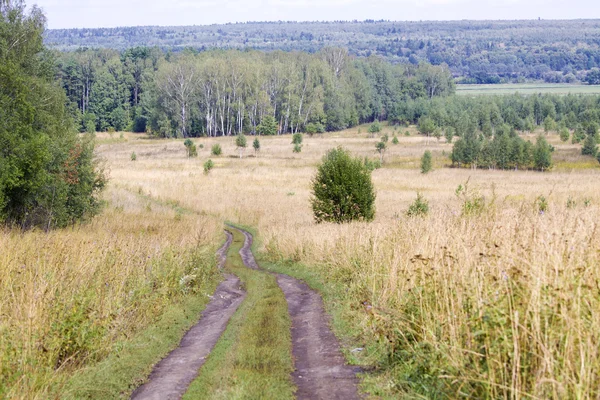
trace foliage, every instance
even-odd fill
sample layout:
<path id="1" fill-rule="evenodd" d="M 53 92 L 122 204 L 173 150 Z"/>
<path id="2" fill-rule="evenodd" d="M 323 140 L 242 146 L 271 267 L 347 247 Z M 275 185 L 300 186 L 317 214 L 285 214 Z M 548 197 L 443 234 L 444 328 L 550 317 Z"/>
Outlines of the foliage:
<path id="1" fill-rule="evenodd" d="M 376 120 L 369 126 L 368 131 L 372 137 L 374 134 L 379 133 L 382 129 L 381 123 L 377 120 Z"/>
<path id="2" fill-rule="evenodd" d="M 371 160 L 367 157 L 365 157 L 363 163 L 366 169 L 367 168 L 371 172 L 377 169 L 379 169 L 381 168 L 381 164 L 380 160 Z"/>
<path id="3" fill-rule="evenodd" d="M 384 154 L 387 148 L 387 146 L 385 142 L 383 141 L 379 141 L 381 142 L 377 142 L 375 146 L 376 151 L 380 154 L 380 161 L 383 165 L 383 160 Z"/>
<path id="4" fill-rule="evenodd" d="M 303 137 L 301 133 L 294 133 L 292 137 L 292 144 L 297 145 L 301 145 L 303 141 Z"/>
<path id="5" fill-rule="evenodd" d="M 543 214 L 548 211 L 549 206 L 548 203 L 547 199 L 543 196 L 539 196 L 536 200 L 538 212 L 541 214 Z"/>
<path id="6" fill-rule="evenodd" d="M 300 153 L 302 150 L 302 145 L 298 144 L 294 144 L 293 148 L 293 152 L 296 153 Z"/>
<path id="7" fill-rule="evenodd" d="M 391 143 L 395 145 L 399 144 L 399 140 L 397 136 L 396 135 L 395 133 L 393 137 L 393 138 L 391 142 Z"/>
<path id="8" fill-rule="evenodd" d="M 255 153 L 258 153 L 260 151 L 261 147 L 261 146 L 260 142 L 258 138 L 255 138 L 253 142 L 253 147 L 255 151 Z"/>
<path id="9" fill-rule="evenodd" d="M 265 115 L 257 129 L 257 133 L 261 135 L 268 136 L 273 136 L 277 134 L 278 127 L 274 117 L 270 115 Z"/>
<path id="10" fill-rule="evenodd" d="M 455 192 L 455 195 L 462 203 L 461 207 L 463 216 L 472 216 L 481 214 L 485 210 L 486 206 L 486 201 L 484 196 L 480 194 L 478 188 L 470 188 L 469 183 L 469 179 L 465 183 L 458 186 Z"/>
<path id="11" fill-rule="evenodd" d="M 593 135 L 588 134 L 583 144 L 581 153 L 583 154 L 581 155 L 588 155 L 594 157 L 596 156 L 598 152 L 598 148 L 597 144 L 596 137 Z"/>
<path id="12" fill-rule="evenodd" d="M 218 144 L 214 144 L 211 149 L 211 154 L 215 156 L 220 156 L 222 153 L 222 149 L 220 145 L 220 144 L 216 143 Z"/>
<path id="13" fill-rule="evenodd" d="M 360 159 L 352 157 L 349 152 L 340 147 L 329 151 L 324 157 L 312 182 L 312 191 L 313 197 L 311 201 L 314 216 L 317 223 L 326 222 L 333 222 L 342 223 L 357 220 L 372 221 L 375 214 L 375 193 L 371 179 L 371 172 Z"/>
<path id="14" fill-rule="evenodd" d="M 130 156 L 130 160 L 132 161 L 136 161 L 137 159 L 137 154 L 134 152 L 132 152 Z"/>
<path id="15" fill-rule="evenodd" d="M 549 169 L 552 165 L 552 153 L 555 149 L 550 145 L 549 145 L 545 138 L 541 136 L 539 136 L 536 141 L 536 144 L 533 152 L 534 164 L 535 169 L 540 170 L 545 170 Z"/>
<path id="16" fill-rule="evenodd" d="M 43 47 L 42 39 L 46 19 L 38 7 L 27 9 L 22 1 L 0 2 L 0 223 L 15 224 L 23 228 L 38 227 L 49 229 L 68 225 L 96 214 L 100 205 L 97 195 L 106 182 L 94 159 L 93 137 L 79 138 L 70 118 L 65 95 L 55 78 L 56 74 L 53 55 Z"/>
<path id="17" fill-rule="evenodd" d="M 186 26 L 174 27 L 134 27 L 114 29 L 50 30 L 46 40 L 61 49 L 73 51 L 82 48 L 135 48 L 141 46 L 181 51 L 183 42 L 189 48 L 251 48 L 269 51 L 279 50 L 317 53 L 324 47 L 348 49 L 349 53 L 362 58 L 381 58 L 390 62 L 414 66 L 430 63 L 434 65 L 447 65 L 447 69 L 463 83 L 490 84 L 524 80 L 573 83 L 578 81 L 599 82 L 600 50 L 597 41 L 597 23 L 591 22 L 583 24 L 576 20 L 550 21 L 479 21 L 371 21 L 303 22 L 300 26 L 294 22 L 258 22 L 241 25 Z M 421 81 L 427 93 L 440 89 L 446 81 L 434 75 Z M 135 60 L 130 54 L 127 59 Z M 516 34 L 518 41 L 513 40 Z"/>
<path id="18" fill-rule="evenodd" d="M 203 167 L 204 169 L 204 173 L 207 174 L 214 168 L 214 162 L 210 159 L 209 159 L 204 163 Z"/>
<path id="19" fill-rule="evenodd" d="M 306 133 L 310 136 L 314 135 L 316 133 L 324 133 L 325 131 L 325 127 L 319 122 L 316 123 L 312 122 L 306 125 Z"/>
<path id="20" fill-rule="evenodd" d="M 191 139 L 187 138 L 184 142 L 184 146 L 186 147 L 186 150 L 188 158 L 197 157 L 198 155 L 197 148 L 196 146 Z"/>
<path id="21" fill-rule="evenodd" d="M 425 151 L 421 159 L 421 172 L 422 174 L 426 174 L 432 170 L 432 156 L 431 152 L 428 150 L 426 151 Z"/>
<path id="22" fill-rule="evenodd" d="M 421 134 L 429 136 L 430 135 L 436 131 L 437 127 L 435 123 L 431 118 L 427 117 L 423 117 L 419 119 L 418 124 L 418 130 Z"/>
<path id="23" fill-rule="evenodd" d="M 406 213 L 407 216 L 412 217 L 422 217 L 426 216 L 429 212 L 429 202 L 424 198 L 420 192 L 417 193 L 417 197 L 409 207 Z"/>
<path id="24" fill-rule="evenodd" d="M 246 148 L 247 146 L 247 140 L 246 136 L 242 133 L 241 133 L 237 135 L 235 140 L 236 146 L 236 147 L 241 148 Z"/>
<path id="25" fill-rule="evenodd" d="M 562 128 L 561 128 L 559 133 L 560 139 L 563 142 L 567 142 L 569 139 L 571 135 L 568 129 L 569 128 L 564 127 Z"/>

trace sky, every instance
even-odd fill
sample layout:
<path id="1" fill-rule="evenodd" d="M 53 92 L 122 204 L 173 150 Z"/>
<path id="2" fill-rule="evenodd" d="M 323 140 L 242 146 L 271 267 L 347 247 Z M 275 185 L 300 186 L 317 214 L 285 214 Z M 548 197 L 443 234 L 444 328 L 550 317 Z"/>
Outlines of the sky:
<path id="1" fill-rule="evenodd" d="M 183 25 L 203 25 L 253 21 L 316 21 L 381 19 L 398 21 L 484 19 L 559 19 L 600 18 L 600 0 L 594 0 L 389 0 L 166 0 L 26 0 L 29 5 L 36 4 L 44 10 L 48 20 L 48 27 L 52 29 L 158 25 L 164 26 Z"/>

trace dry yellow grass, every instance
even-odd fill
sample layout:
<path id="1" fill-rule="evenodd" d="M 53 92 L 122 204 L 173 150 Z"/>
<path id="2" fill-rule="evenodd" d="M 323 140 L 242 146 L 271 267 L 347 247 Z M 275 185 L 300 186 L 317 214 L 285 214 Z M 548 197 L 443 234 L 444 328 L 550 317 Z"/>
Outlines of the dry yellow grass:
<path id="1" fill-rule="evenodd" d="M 180 216 L 170 208 L 153 203 L 140 196 L 114 187 L 105 194 L 109 204 L 101 215 L 88 224 L 46 234 L 38 231 L 22 232 L 5 230 L 0 232 L 0 378 L 0 398 L 47 398 L 49 388 L 60 386 L 73 371 L 105 356 L 112 351 L 114 342 L 131 336 L 155 320 L 166 306 L 188 292 L 199 290 L 211 291 L 217 278 L 214 266 L 214 254 L 221 234 L 221 222 L 213 218 L 194 215 Z"/>
<path id="2" fill-rule="evenodd" d="M 387 373 L 373 384 L 382 395 L 417 390 L 409 382 L 426 382 L 432 390 L 427 397 L 445 392 L 475 397 L 597 398 L 599 394 L 600 356 L 597 345 L 600 328 L 600 236 L 596 227 L 600 215 L 599 168 L 577 168 L 584 160 L 572 154 L 574 146 L 560 144 L 556 136 L 549 137 L 569 167 L 550 173 L 443 169 L 452 145 L 415 136 L 404 136 L 399 130 L 400 145 L 388 144 L 385 167 L 372 173 L 377 193 L 375 222 L 342 225 L 314 224 L 310 207 L 310 182 L 320 158 L 332 147 L 342 145 L 361 157 L 378 158 L 374 139 L 368 139 L 365 126 L 359 135 L 356 129 L 312 138 L 305 137 L 302 154 L 292 153 L 291 137 L 261 138 L 261 151 L 257 158 L 249 148 L 244 159 L 238 159 L 233 138 L 195 139 L 196 144 L 204 144 L 197 159 L 186 159 L 183 140 L 158 141 L 129 133 L 117 141 L 99 134 L 99 152 L 109 166 L 111 193 L 149 201 L 150 211 L 140 202 L 143 223 L 154 222 L 156 201 L 171 207 L 158 213 L 172 213 L 172 207 L 191 210 L 206 217 L 165 218 L 171 223 L 155 223 L 154 239 L 143 246 L 175 246 L 193 239 L 188 235 L 204 226 L 202 241 L 212 243 L 219 237 L 217 221 L 228 220 L 256 227 L 271 258 L 301 261 L 328 282 L 343 283 L 348 289 L 342 299 L 348 311 L 344 315 L 360 328 L 365 341 L 376 338 L 389 356 Z M 131 224 L 113 209 L 76 234 L 59 232 L 50 235 L 105 240 L 95 251 L 121 243 L 99 226 L 113 226 L 116 231 Z M 468 180 L 470 188 L 477 188 L 489 205 L 480 216 L 461 217 L 462 200 L 455 195 L 456 188 Z M 28 242 L 21 244 L 23 235 L 5 232 L 1 240 L 32 255 L 36 245 L 50 239 L 41 233 L 33 233 Z M 419 191 L 430 201 L 431 212 L 427 218 L 407 218 L 404 213 Z M 427 148 L 434 152 L 434 171 L 424 176 L 418 172 L 419 159 Z M 16 278 L 0 291 L 3 300 L 10 298 L 10 288 L 30 281 Z M 537 203 L 539 195 L 548 199 L 549 209 L 540 215 Z M 219 142 L 224 156 L 210 157 L 210 145 Z M 211 157 L 216 169 L 204 175 L 201 165 Z M 46 254 L 48 271 L 63 263 Z M 36 292 L 31 288 L 14 290 L 23 299 Z M 27 303 L 21 306 L 19 320 L 29 313 Z M 147 236 L 132 236 L 130 247 L 138 240 Z M 2 316 L 10 309 L 4 300 Z M 137 161 L 130 161 L 131 152 L 137 153 Z M 27 334 L 25 323 L 18 334 Z M 11 253 L 0 251 L 0 259 Z M 385 128 L 390 137 L 394 130 Z M 146 268 L 141 264 L 130 268 Z"/>

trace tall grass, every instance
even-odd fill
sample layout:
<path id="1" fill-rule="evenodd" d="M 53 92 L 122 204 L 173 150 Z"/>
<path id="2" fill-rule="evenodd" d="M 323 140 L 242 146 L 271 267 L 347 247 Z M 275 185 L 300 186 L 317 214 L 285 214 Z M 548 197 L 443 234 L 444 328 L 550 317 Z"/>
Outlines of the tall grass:
<path id="1" fill-rule="evenodd" d="M 219 221 L 208 217 L 182 216 L 164 207 L 144 203 L 138 197 L 122 191 L 110 190 L 110 207 L 91 223 L 49 233 L 4 230 L 0 232 L 0 352 L 0 397 L 15 398 L 45 398 L 60 388 L 72 373 L 84 367 L 89 367 L 115 350 L 113 345 L 134 335 L 156 320 L 167 306 L 190 294 L 211 293 L 218 278 L 214 256 L 220 230 Z"/>

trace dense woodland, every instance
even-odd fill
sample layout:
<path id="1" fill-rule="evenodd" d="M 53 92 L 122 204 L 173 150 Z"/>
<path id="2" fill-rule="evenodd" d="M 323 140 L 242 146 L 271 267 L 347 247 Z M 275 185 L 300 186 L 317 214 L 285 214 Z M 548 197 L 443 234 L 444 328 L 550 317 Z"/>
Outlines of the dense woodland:
<path id="1" fill-rule="evenodd" d="M 408 22 L 372 21 L 356 22 L 261 22 L 203 26 L 171 27 L 133 27 L 94 29 L 48 30 L 44 39 L 48 45 L 59 50 L 76 50 L 82 47 L 97 48 L 111 48 L 121 50 L 143 46 L 158 47 L 164 50 L 175 51 L 191 48 L 200 51 L 211 49 L 244 49 L 296 51 L 315 53 L 326 47 L 348 48 L 350 54 L 361 57 L 378 55 L 393 63 L 416 64 L 426 62 L 436 65 L 447 64 L 454 76 L 464 83 L 493 83 L 531 80 L 551 82 L 588 82 L 600 84 L 600 73 L 593 69 L 600 67 L 600 20 L 570 20 L 560 21 L 531 20 L 527 21 L 442 21 Z"/>
<path id="2" fill-rule="evenodd" d="M 338 130 L 362 123 L 387 119 L 390 111 L 400 103 L 415 99 L 426 99 L 449 95 L 454 92 L 454 82 L 447 68 L 423 63 L 418 65 L 393 65 L 376 56 L 365 59 L 350 57 L 345 49 L 327 48 L 315 54 L 296 52 L 222 51 L 165 53 L 155 48 L 134 48 L 121 52 L 105 49 L 62 53 L 59 59 L 60 77 L 82 131 L 131 130 L 138 132 L 148 131 L 162 137 L 215 136 L 243 133 L 277 133 L 318 132 Z M 275 126 L 275 130 L 264 130 L 265 125 Z"/>

